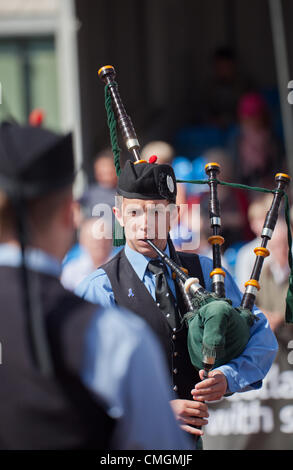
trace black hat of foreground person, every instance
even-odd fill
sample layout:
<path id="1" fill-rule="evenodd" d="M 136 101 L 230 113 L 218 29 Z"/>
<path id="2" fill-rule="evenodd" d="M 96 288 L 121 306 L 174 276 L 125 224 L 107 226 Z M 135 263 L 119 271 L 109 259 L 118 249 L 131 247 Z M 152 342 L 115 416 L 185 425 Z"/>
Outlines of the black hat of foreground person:
<path id="1" fill-rule="evenodd" d="M 18 198 L 29 199 L 41 196 L 52 191 L 59 189 L 73 182 L 74 176 L 74 164 L 72 140 L 71 134 L 63 136 L 44 129 L 39 127 L 29 126 L 22 126 L 13 123 L 3 122 L 0 127 L 0 187 L 11 199 Z"/>

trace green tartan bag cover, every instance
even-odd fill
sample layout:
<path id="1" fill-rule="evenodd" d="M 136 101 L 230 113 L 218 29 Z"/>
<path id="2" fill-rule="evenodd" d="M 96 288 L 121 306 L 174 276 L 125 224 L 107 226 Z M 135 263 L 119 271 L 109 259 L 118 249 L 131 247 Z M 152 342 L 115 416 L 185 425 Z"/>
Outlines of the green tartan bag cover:
<path id="1" fill-rule="evenodd" d="M 203 356 L 215 357 L 215 361 L 214 368 L 226 363 L 237 357 L 243 352 L 250 337 L 250 328 L 257 318 L 248 309 L 244 309 L 240 307 L 235 308 L 231 305 L 231 301 L 227 299 L 217 299 L 211 296 L 205 300 L 199 309 L 189 312 L 185 315 L 188 325 L 188 335 L 187 339 L 190 358 L 193 365 L 198 369 L 202 369 L 203 361 Z"/>

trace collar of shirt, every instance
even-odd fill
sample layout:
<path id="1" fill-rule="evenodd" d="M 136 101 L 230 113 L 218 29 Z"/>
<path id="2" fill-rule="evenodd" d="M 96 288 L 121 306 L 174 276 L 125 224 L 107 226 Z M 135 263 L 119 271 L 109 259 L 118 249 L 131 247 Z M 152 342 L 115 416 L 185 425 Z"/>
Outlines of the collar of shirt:
<path id="1" fill-rule="evenodd" d="M 143 281 L 144 276 L 147 268 L 147 266 L 151 258 L 148 257 L 136 251 L 129 247 L 129 246 L 126 242 L 125 247 L 125 254 L 127 258 L 130 263 L 141 281 Z M 170 253 L 168 244 L 167 242 L 164 252 L 167 256 L 170 256 Z M 172 276 L 171 269 L 167 266 L 168 273 L 171 278 Z"/>
<path id="2" fill-rule="evenodd" d="M 33 248 L 27 248 L 25 253 L 25 257 L 26 265 L 29 269 L 46 274 L 54 276 L 59 278 L 61 274 L 62 266 L 58 260 L 52 256 L 39 249 Z M 0 266 L 20 267 L 21 263 L 21 253 L 20 248 L 14 245 L 6 243 L 8 244 L 0 244 Z"/>

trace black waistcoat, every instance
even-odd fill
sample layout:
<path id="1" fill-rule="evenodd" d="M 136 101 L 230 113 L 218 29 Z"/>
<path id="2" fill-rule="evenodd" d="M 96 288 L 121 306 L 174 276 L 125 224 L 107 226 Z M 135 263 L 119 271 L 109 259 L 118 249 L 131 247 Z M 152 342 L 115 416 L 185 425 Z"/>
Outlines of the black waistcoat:
<path id="1" fill-rule="evenodd" d="M 0 449 L 105 449 L 109 448 L 109 440 L 114 423 L 105 413 L 103 404 L 84 387 L 79 377 L 84 357 L 84 333 L 98 307 L 84 301 L 64 289 L 58 280 L 50 276 L 30 272 L 30 276 L 37 276 L 43 311 L 55 372 L 52 378 L 44 378 L 34 366 L 29 350 L 23 306 L 23 294 L 20 278 L 20 272 L 17 268 L 7 267 L 0 267 L 0 302 L 1 306 L 0 325 L 0 335 L 2 364 L 0 364 Z"/>
<path id="2" fill-rule="evenodd" d="M 191 399 L 192 397 L 190 393 L 194 386 L 199 380 L 198 371 L 195 369 L 190 360 L 187 345 L 187 328 L 184 322 L 180 329 L 173 331 L 165 317 L 157 306 L 151 295 L 139 278 L 126 257 L 124 250 L 121 250 L 118 254 L 102 267 L 105 271 L 111 283 L 116 303 L 132 311 L 144 319 L 150 326 L 157 336 L 164 350 L 171 376 L 173 390 L 176 391 L 179 397 L 185 399 Z M 199 278 L 200 283 L 204 288 L 204 280 L 198 256 L 194 254 L 178 253 L 183 267 L 187 268 L 190 276 Z M 181 294 L 176 284 L 177 301 L 182 316 L 186 313 L 186 308 Z"/>

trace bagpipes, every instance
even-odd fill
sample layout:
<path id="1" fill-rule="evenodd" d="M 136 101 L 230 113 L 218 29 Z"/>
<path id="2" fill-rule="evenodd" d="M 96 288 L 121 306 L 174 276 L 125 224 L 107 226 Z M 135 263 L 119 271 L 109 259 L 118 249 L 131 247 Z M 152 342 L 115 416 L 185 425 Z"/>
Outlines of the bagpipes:
<path id="1" fill-rule="evenodd" d="M 171 250 L 174 260 L 169 257 L 150 240 L 146 240 L 166 265 L 170 267 L 181 291 L 187 310 L 184 319 L 188 327 L 188 348 L 191 361 L 195 368 L 204 370 L 204 377 L 208 376 L 209 371 L 213 368 L 225 364 L 239 356 L 244 350 L 250 338 L 250 328 L 258 318 L 253 313 L 254 304 L 259 285 L 259 280 L 264 259 L 270 253 L 266 247 L 268 242 L 271 238 L 278 218 L 279 208 L 284 195 L 288 204 L 288 197 L 284 190 L 290 182 L 290 176 L 279 172 L 275 177 L 276 185 L 275 190 L 263 190 L 274 194 L 272 203 L 265 220 L 262 232 L 262 241 L 261 246 L 255 249 L 256 258 L 251 277 L 245 285 L 246 289 L 240 307 L 233 307 L 231 301 L 225 297 L 225 272 L 222 268 L 221 261 L 221 247 L 224 242 L 223 238 L 220 234 L 221 222 L 220 209 L 216 186 L 220 183 L 217 178 L 220 168 L 219 164 L 213 162 L 206 165 L 204 169 L 209 179 L 201 182 L 209 185 L 210 191 L 209 211 L 211 228 L 213 233 L 208 241 L 212 245 L 213 255 L 213 270 L 210 275 L 212 279 L 212 293 L 205 290 L 199 283 L 199 279 L 189 277 L 181 264 L 174 248 Z M 121 132 L 125 146 L 136 162 L 141 162 L 139 150 L 140 146 L 131 119 L 127 114 L 122 102 L 115 79 L 116 74 L 113 66 L 108 65 L 99 69 L 98 74 L 105 84 L 105 101 L 115 166 L 118 176 L 120 171 L 120 152 L 116 130 L 116 118 Z M 292 269 L 292 261 L 291 248 L 289 262 Z M 168 243 L 172 246 L 172 241 L 168 236 Z M 293 294 L 290 281 L 290 295 Z M 288 231 L 288 239 L 290 231 L 287 219 Z"/>

